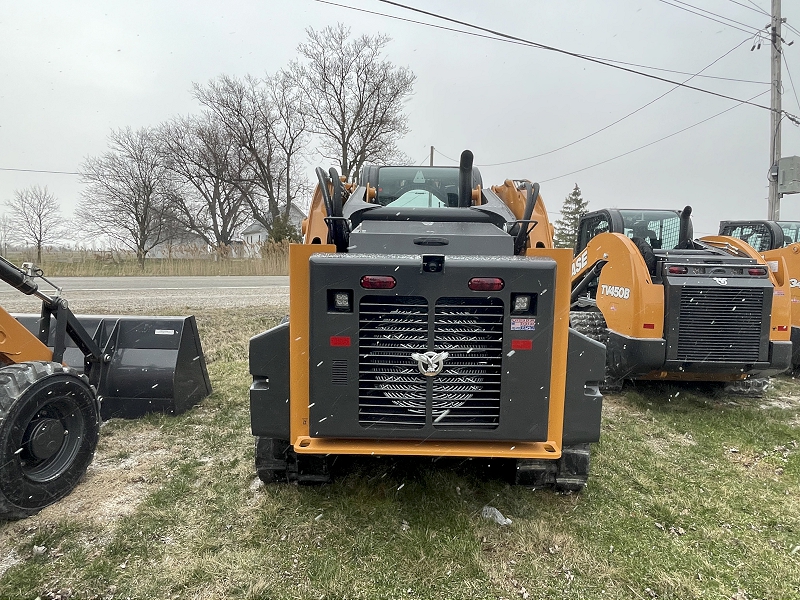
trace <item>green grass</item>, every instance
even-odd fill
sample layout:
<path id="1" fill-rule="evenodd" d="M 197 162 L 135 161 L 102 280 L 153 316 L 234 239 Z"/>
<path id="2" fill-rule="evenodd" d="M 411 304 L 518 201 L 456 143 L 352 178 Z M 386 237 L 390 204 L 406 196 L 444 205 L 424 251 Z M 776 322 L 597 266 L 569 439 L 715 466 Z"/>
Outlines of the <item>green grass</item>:
<path id="1" fill-rule="evenodd" d="M 194 409 L 177 417 L 154 415 L 135 421 L 113 421 L 105 426 L 98 460 L 122 463 L 137 456 L 122 441 L 157 434 L 157 445 L 164 450 L 148 467 L 145 486 L 133 511 L 108 521 L 51 513 L 0 526 L 0 561 L 13 550 L 19 561 L 0 578 L 0 598 L 70 597 L 75 598 L 472 598 L 800 598 L 800 470 L 800 384 L 785 376 L 761 400 L 729 396 L 718 390 L 688 386 L 640 385 L 605 400 L 602 441 L 593 448 L 591 484 L 578 496 L 526 490 L 507 485 L 506 464 L 459 460 L 354 458 L 337 463 L 334 483 L 325 486 L 255 485 L 248 412 L 246 339 L 276 322 L 286 309 L 279 307 L 255 317 L 249 312 L 209 311 L 198 316 L 215 393 Z M 484 505 L 492 505 L 514 521 L 504 528 L 479 516 Z"/>

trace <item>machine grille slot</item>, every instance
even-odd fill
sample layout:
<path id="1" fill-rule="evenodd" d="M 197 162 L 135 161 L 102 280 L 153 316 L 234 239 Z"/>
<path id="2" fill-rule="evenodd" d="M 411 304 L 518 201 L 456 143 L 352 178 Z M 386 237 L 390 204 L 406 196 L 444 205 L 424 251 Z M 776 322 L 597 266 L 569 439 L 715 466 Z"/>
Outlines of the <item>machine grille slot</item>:
<path id="1" fill-rule="evenodd" d="M 502 300 L 495 298 L 440 298 L 435 305 L 434 344 L 435 352 L 448 352 L 442 371 L 432 379 L 432 415 L 434 427 L 441 429 L 478 428 L 494 429 L 499 425 L 504 308 Z"/>
<path id="2" fill-rule="evenodd" d="M 347 385 L 348 381 L 348 365 L 346 360 L 332 360 L 332 384 L 337 385 Z"/>
<path id="3" fill-rule="evenodd" d="M 385 426 L 395 428 L 423 428 L 426 421 L 427 391 L 427 378 L 420 373 L 416 361 L 411 359 L 411 353 L 425 351 L 428 340 L 428 303 L 424 297 L 366 296 L 359 302 L 359 423 L 364 426 Z"/>
<path id="4" fill-rule="evenodd" d="M 681 289 L 677 359 L 687 361 L 730 362 L 752 363 L 758 361 L 761 342 L 761 329 L 764 294 L 763 289 L 725 287 L 705 288 L 686 286 Z"/>

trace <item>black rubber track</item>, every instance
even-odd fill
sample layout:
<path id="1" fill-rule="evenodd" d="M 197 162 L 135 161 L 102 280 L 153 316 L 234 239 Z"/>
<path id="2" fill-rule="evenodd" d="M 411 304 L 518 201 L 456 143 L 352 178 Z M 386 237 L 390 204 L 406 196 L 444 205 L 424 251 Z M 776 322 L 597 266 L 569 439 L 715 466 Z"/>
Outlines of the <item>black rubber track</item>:
<path id="1" fill-rule="evenodd" d="M 570 327 L 592 339 L 593 339 L 608 346 L 609 335 L 606 322 L 603 314 L 599 311 L 570 311 Z M 605 373 L 605 378 L 600 387 L 601 391 L 612 393 L 621 391 L 623 386 L 623 380 L 609 376 L 608 362 L 612 357 L 607 354 L 607 363 Z"/>
<path id="2" fill-rule="evenodd" d="M 84 474 L 93 457 L 98 442 L 100 419 L 96 393 L 84 377 L 58 363 L 48 362 L 26 362 L 0 368 L 0 519 L 17 519 L 32 515 L 69 494 Z"/>

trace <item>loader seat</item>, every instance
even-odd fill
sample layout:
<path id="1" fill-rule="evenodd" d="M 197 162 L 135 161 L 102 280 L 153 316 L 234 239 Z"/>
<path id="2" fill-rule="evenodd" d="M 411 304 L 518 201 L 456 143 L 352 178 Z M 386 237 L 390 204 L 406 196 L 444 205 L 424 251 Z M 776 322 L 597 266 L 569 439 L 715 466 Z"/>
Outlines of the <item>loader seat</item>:
<path id="1" fill-rule="evenodd" d="M 656 233 L 649 229 L 646 233 L 646 237 L 650 245 L 654 249 L 661 249 L 661 240 L 658 239 Z"/>

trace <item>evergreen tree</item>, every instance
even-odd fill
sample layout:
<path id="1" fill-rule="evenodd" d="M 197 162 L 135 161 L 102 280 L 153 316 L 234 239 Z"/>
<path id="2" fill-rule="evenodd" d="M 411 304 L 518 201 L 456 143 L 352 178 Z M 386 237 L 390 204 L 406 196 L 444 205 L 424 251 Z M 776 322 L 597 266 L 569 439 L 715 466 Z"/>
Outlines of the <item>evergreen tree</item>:
<path id="1" fill-rule="evenodd" d="M 581 191 L 576 182 L 574 189 L 564 200 L 561 211 L 561 218 L 555 222 L 555 226 L 554 243 L 557 248 L 573 248 L 576 243 L 578 223 L 581 216 L 586 214 L 588 202 L 582 198 Z"/>

